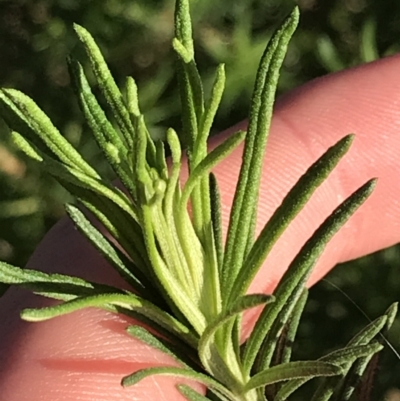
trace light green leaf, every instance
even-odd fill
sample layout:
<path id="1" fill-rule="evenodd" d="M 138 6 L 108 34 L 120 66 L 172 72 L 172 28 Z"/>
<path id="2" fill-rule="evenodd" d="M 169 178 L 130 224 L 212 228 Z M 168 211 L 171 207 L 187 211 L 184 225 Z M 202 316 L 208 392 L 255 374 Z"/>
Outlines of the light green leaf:
<path id="1" fill-rule="evenodd" d="M 193 152 L 195 158 L 193 166 L 196 166 L 207 153 L 207 140 L 217 111 L 222 97 L 225 85 L 225 68 L 223 64 L 218 66 L 214 83 L 211 92 L 209 100 L 205 106 L 205 110 L 200 122 L 199 134 L 195 142 Z"/>
<path id="2" fill-rule="evenodd" d="M 116 313 L 125 313 L 129 316 L 129 311 L 134 311 L 152 320 L 165 329 L 178 336 L 189 344 L 193 345 L 196 341 L 195 337 L 186 326 L 164 311 L 147 301 L 131 293 L 124 291 L 124 293 L 105 293 L 88 296 L 81 296 L 57 305 L 36 309 L 24 309 L 21 313 L 21 317 L 25 320 L 35 322 L 47 320 L 59 316 L 71 313 L 87 307 L 98 307 Z"/>
<path id="3" fill-rule="evenodd" d="M 187 321 L 191 324 L 198 334 L 202 333 L 206 325 L 206 321 L 204 316 L 195 303 L 193 299 L 196 294 L 189 294 L 187 288 L 182 286 L 176 277 L 168 267 L 165 262 L 160 256 L 153 225 L 152 205 L 142 205 L 142 226 L 146 245 L 153 270 L 157 279 L 166 295 L 166 300 L 175 312 L 184 316 Z"/>
<path id="4" fill-rule="evenodd" d="M 139 117 L 141 113 L 140 112 L 138 97 L 138 89 L 135 81 L 132 77 L 128 77 L 127 76 L 125 88 L 126 86 L 127 104 L 129 113 L 136 117 Z"/>
<path id="5" fill-rule="evenodd" d="M 134 131 L 130 118 L 129 113 L 124 103 L 122 95 L 112 76 L 99 48 L 91 35 L 87 30 L 78 24 L 74 24 L 74 28 L 76 33 L 83 44 L 89 57 L 94 74 L 101 90 L 116 119 L 126 142 L 127 147 L 129 150 L 132 146 Z"/>
<path id="6" fill-rule="evenodd" d="M 102 151 L 110 165 L 126 188 L 128 189 L 131 196 L 136 199 L 135 185 L 132 179 L 132 172 L 127 162 L 128 150 L 118 134 L 106 116 L 92 92 L 81 65 L 77 62 L 70 60 L 69 65 L 70 72 L 74 80 L 77 95 L 80 107 L 92 131 L 98 145 Z"/>
<path id="7" fill-rule="evenodd" d="M 36 104 L 31 98 L 19 91 L 14 89 L 0 89 L 0 104 L 3 112 L 2 116 L 11 129 L 19 132 L 31 141 L 37 146 L 41 144 L 37 141 L 37 137 L 44 143 L 46 147 L 41 146 L 39 149 L 49 154 L 49 151 L 63 163 L 89 177 L 96 178 L 100 177 L 93 168 L 83 160 L 81 156 L 61 134 L 46 115 Z"/>
<path id="8" fill-rule="evenodd" d="M 236 369 L 240 372 L 239 361 L 230 359 L 230 364 L 226 363 L 226 370 L 223 374 L 224 378 L 217 377 L 221 374 L 222 369 L 221 364 L 222 359 L 221 358 L 220 352 L 227 344 L 222 344 L 215 340 L 215 335 L 219 329 L 222 329 L 225 324 L 230 323 L 235 316 L 242 313 L 247 310 L 259 305 L 270 303 L 274 301 L 274 297 L 269 295 L 259 294 L 253 294 L 244 296 L 238 300 L 236 304 L 216 317 L 215 320 L 208 325 L 200 338 L 198 346 L 198 353 L 203 366 L 211 373 L 220 380 L 228 380 L 228 376 L 232 370 Z M 239 366 L 234 367 L 235 364 Z"/>
<path id="9" fill-rule="evenodd" d="M 239 131 L 228 137 L 224 142 L 223 142 L 211 151 L 195 168 L 191 173 L 183 189 L 181 197 L 181 209 L 185 209 L 191 193 L 201 178 L 205 175 L 222 160 L 226 158 L 243 140 L 246 134 L 246 131 Z"/>
<path id="10" fill-rule="evenodd" d="M 189 59 L 193 59 L 194 55 L 194 49 L 192 35 L 192 27 L 190 13 L 189 4 L 189 0 L 177 0 L 175 8 L 175 34 L 176 38 L 180 41 L 188 53 L 192 57 Z"/>
<path id="11" fill-rule="evenodd" d="M 15 131 L 12 131 L 10 135 L 13 142 L 16 147 L 17 147 L 29 157 L 38 162 L 42 162 L 43 161 L 43 157 L 41 156 L 39 151 L 30 142 L 26 140 L 24 136 Z"/>
<path id="12" fill-rule="evenodd" d="M 398 302 L 395 302 L 389 307 L 385 313 L 385 316 L 387 316 L 387 322 L 385 328 L 385 334 L 389 331 L 393 324 L 396 317 L 397 317 L 398 311 Z"/>
<path id="13" fill-rule="evenodd" d="M 35 322 L 47 320 L 56 317 L 71 313 L 78 310 L 88 307 L 98 307 L 117 312 L 116 306 L 127 309 L 137 310 L 143 306 L 141 299 L 133 294 L 112 293 L 110 294 L 99 294 L 91 296 L 77 297 L 74 299 L 57 305 L 35 309 L 24 309 L 21 313 L 21 317 L 25 320 Z"/>

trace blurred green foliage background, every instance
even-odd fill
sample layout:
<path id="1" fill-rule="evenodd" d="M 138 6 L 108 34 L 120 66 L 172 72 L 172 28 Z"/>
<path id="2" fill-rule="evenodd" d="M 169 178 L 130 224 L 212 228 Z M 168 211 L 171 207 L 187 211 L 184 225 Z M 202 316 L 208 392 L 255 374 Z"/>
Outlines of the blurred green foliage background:
<path id="1" fill-rule="evenodd" d="M 79 58 L 84 60 L 72 30 L 73 21 L 82 25 L 91 32 L 102 49 L 116 79 L 122 83 L 125 76 L 130 75 L 138 81 L 141 106 L 154 136 L 163 137 L 166 127 L 179 125 L 179 107 L 176 82 L 173 72 L 173 56 L 170 45 L 173 34 L 173 0 L 0 0 L 0 86 L 18 88 L 31 96 L 91 164 L 104 171 L 108 169 L 97 150 L 83 121 L 72 92 L 65 58 L 72 53 L 78 53 Z M 318 76 L 379 58 L 400 51 L 400 2 L 396 0 L 298 0 L 302 15 L 300 26 L 291 44 L 280 79 L 279 92 L 284 92 Z M 217 63 L 226 62 L 227 87 L 215 127 L 216 133 L 246 117 L 255 73 L 259 58 L 273 30 L 296 4 L 291 0 L 193 0 L 191 4 L 198 66 L 209 85 Z M 311 291 L 311 297 L 300 332 L 299 344 L 296 349 L 299 358 L 314 357 L 347 341 L 359 329 L 369 321 L 341 291 L 345 292 L 371 319 L 380 314 L 394 301 L 400 299 L 400 248 L 392 248 L 339 267 Z M 5 125 L 0 121 L 0 259 L 15 264 L 23 265 L 47 230 L 64 214 L 63 203 L 69 199 L 68 194 L 49 177 L 41 173 L 36 165 L 15 151 L 10 142 Z M 400 361 L 391 350 L 386 350 L 379 369 L 372 399 L 381 399 L 388 389 L 400 388 Z M 397 319 L 391 338 L 392 344 L 400 351 L 400 323 Z M 386 399 L 399 401 L 400 395 L 392 392 Z"/>

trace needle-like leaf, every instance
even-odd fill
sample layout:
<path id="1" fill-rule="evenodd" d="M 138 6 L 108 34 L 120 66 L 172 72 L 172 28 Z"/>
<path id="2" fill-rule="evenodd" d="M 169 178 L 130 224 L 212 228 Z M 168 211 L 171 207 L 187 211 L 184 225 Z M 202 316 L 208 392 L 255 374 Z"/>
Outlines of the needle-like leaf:
<path id="1" fill-rule="evenodd" d="M 72 146 L 60 133 L 47 116 L 36 104 L 33 100 L 26 95 L 14 89 L 0 89 L 0 103 L 2 111 L 2 116 L 11 128 L 26 136 L 28 140 L 33 140 L 36 145 L 49 154 L 49 151 L 61 161 L 70 167 L 92 178 L 99 178 L 97 172 L 85 162 L 81 156 Z M 40 138 L 46 146 L 41 145 L 37 138 Z"/>
<path id="2" fill-rule="evenodd" d="M 303 378 L 311 378 L 323 376 L 335 376 L 341 374 L 342 370 L 341 367 L 333 364 L 320 361 L 301 361 L 297 362 L 291 362 L 278 365 L 267 369 L 254 375 L 246 384 L 243 391 L 248 391 L 255 388 L 261 387 L 281 381 Z"/>
<path id="3" fill-rule="evenodd" d="M 94 74 L 101 90 L 115 116 L 125 140 L 128 149 L 132 148 L 134 129 L 130 119 L 129 113 L 125 105 L 120 91 L 111 74 L 99 48 L 93 38 L 87 30 L 78 24 L 74 24 L 74 28 L 80 40 L 84 45 L 90 60 Z"/>
<path id="4" fill-rule="evenodd" d="M 257 206 L 258 193 L 263 157 L 271 120 L 275 92 L 279 75 L 279 70 L 284 58 L 289 41 L 298 23 L 299 12 L 296 7 L 279 30 L 275 34 L 270 41 L 265 52 L 262 57 L 257 74 L 253 96 L 248 130 L 244 147 L 243 160 L 231 212 L 223 269 L 223 291 L 228 296 L 231 292 L 231 288 L 235 280 L 243 261 L 248 238 L 254 234 L 250 231 L 250 227 L 254 227 L 253 221 L 256 217 L 254 210 Z"/>
<path id="5" fill-rule="evenodd" d="M 178 385 L 177 387 L 180 393 L 186 397 L 189 401 L 213 401 L 194 390 L 190 387 L 182 384 L 183 385 Z"/>

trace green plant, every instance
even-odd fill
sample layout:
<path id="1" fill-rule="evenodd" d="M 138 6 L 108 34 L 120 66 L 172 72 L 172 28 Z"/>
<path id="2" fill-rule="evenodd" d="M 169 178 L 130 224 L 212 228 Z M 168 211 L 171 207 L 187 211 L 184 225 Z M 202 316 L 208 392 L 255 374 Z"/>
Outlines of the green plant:
<path id="1" fill-rule="evenodd" d="M 24 286 L 41 295 L 63 301 L 59 305 L 22 311 L 21 317 L 29 321 L 42 321 L 89 306 L 94 306 L 135 317 L 159 333 L 154 335 L 142 327 L 132 326 L 127 329 L 129 334 L 167 353 L 180 363 L 180 367 L 161 367 L 144 369 L 123 378 L 122 385 L 132 385 L 150 375 L 163 374 L 194 379 L 206 385 L 211 397 L 224 401 L 286 400 L 297 389 L 311 379 L 320 381 L 312 401 L 350 399 L 357 378 L 368 372 L 368 363 L 381 348 L 380 333 L 389 329 L 397 311 L 397 304 L 393 304 L 384 315 L 371 323 L 343 348 L 314 361 L 291 361 L 291 347 L 307 296 L 305 284 L 316 261 L 330 239 L 372 192 L 376 180 L 370 180 L 356 191 L 333 212 L 306 243 L 287 270 L 273 295 L 257 294 L 246 295 L 248 287 L 276 240 L 349 149 L 353 136 L 345 136 L 314 163 L 290 191 L 258 237 L 254 238 L 258 189 L 263 156 L 268 134 L 279 71 L 290 39 L 297 25 L 299 13 L 296 8 L 271 39 L 261 59 L 254 88 L 247 132 L 238 131 L 211 151 L 207 152 L 207 141 L 213 120 L 222 96 L 225 80 L 224 66 L 218 67 L 210 96 L 206 98 L 195 62 L 188 0 L 178 0 L 176 5 L 174 49 L 177 56 L 177 68 L 182 111 L 182 130 L 179 136 L 172 128 L 167 131 L 166 140 L 171 152 L 171 162 L 168 168 L 164 144 L 151 138 L 139 107 L 135 80 L 127 77 L 124 95 L 119 91 L 93 39 L 85 29 L 76 24 L 75 31 L 86 50 L 107 107 L 104 111 L 92 92 L 82 66 L 72 58 L 69 67 L 80 106 L 102 152 L 124 187 L 124 192 L 101 177 L 62 136 L 47 117 L 29 97 L 14 89 L 2 89 L 0 93 L 1 114 L 11 129 L 14 143 L 29 156 L 40 163 L 95 216 L 108 232 L 107 237 L 94 226 L 76 206 L 67 204 L 67 212 L 77 227 L 132 287 L 129 291 L 68 276 L 18 268 L 5 263 L 0 263 L 0 281 L 6 284 Z M 223 244 L 218 183 L 210 170 L 244 140 L 244 155 L 231 213 L 226 245 Z M 249 308 L 265 306 L 246 343 L 240 344 L 241 315 Z M 185 385 L 178 385 L 179 391 L 192 401 L 209 399 Z M 190 176 L 182 186 L 179 181 L 184 149 Z M 112 236 L 125 252 L 113 244 L 108 235 Z"/>

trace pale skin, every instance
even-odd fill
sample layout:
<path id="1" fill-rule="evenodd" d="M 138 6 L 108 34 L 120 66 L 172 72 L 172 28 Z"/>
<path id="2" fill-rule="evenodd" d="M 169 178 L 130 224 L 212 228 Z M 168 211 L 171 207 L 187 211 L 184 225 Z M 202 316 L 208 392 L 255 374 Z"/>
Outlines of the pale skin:
<path id="1" fill-rule="evenodd" d="M 280 239 L 255 281 L 252 290 L 271 292 L 288 264 L 300 247 L 327 215 L 349 194 L 370 178 L 379 177 L 375 192 L 333 239 L 318 263 L 310 280 L 310 286 L 322 277 L 337 263 L 364 255 L 398 242 L 400 238 L 400 83 L 399 76 L 400 56 L 396 56 L 314 81 L 291 92 L 277 102 L 265 161 L 258 221 L 259 230 L 288 190 L 311 163 L 328 147 L 348 133 L 354 132 L 357 136 L 349 152 Z M 20 321 L 18 313 L 21 308 L 42 305 L 45 301 L 22 290 L 10 289 L 0 301 L 0 398 L 8 401 L 53 400 L 72 401 L 184 400 L 173 387 L 177 380 L 169 378 L 148 379 L 134 387 L 123 389 L 120 385 L 120 378 L 140 368 L 172 363 L 168 358 L 125 335 L 124 330 L 130 320 L 95 309 L 88 309 L 42 323 L 28 323 Z M 70 225 L 66 220 L 61 220 L 45 237 L 28 263 L 29 268 L 67 273 L 102 282 L 120 285 L 121 281 Z M 225 222 L 230 205 L 240 159 L 239 150 L 216 170 L 223 196 Z"/>

